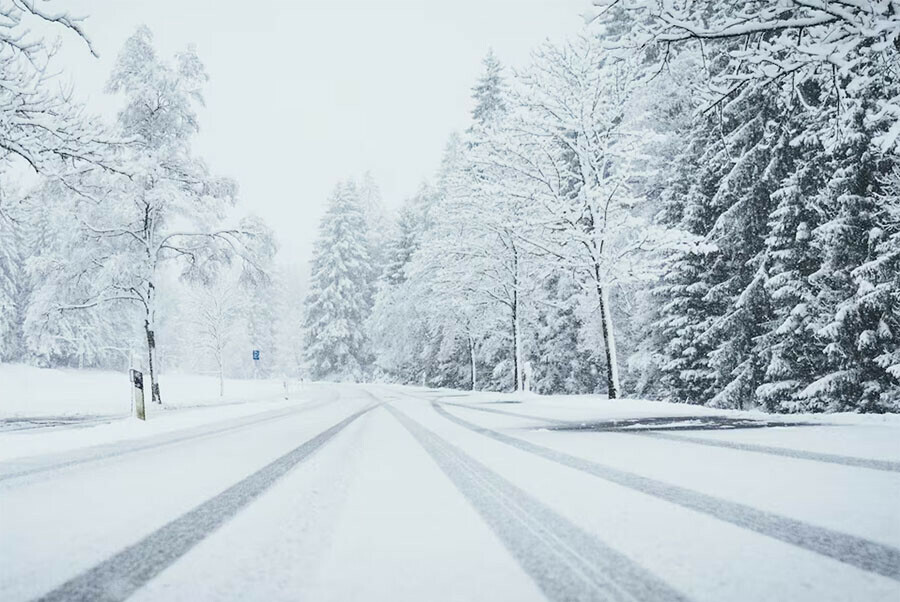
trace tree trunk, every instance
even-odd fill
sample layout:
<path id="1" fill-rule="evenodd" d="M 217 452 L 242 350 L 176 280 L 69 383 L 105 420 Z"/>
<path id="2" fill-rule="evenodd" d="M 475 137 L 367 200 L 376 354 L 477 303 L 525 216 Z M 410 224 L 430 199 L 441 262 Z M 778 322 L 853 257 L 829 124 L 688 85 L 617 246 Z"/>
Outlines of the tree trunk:
<path id="1" fill-rule="evenodd" d="M 601 317 L 601 326 L 604 342 L 607 365 L 607 378 L 608 398 L 613 399 L 618 398 L 620 393 L 619 378 L 616 351 L 611 313 L 610 303 L 608 295 L 608 287 L 602 286 L 598 282 L 597 289 L 599 297 Z"/>
<path id="2" fill-rule="evenodd" d="M 218 372 L 219 380 L 220 398 L 224 397 L 224 371 L 222 358 L 221 351 L 217 356 L 217 360 Z"/>
<path id="3" fill-rule="evenodd" d="M 148 365 L 151 387 L 151 401 L 161 405 L 161 400 L 160 387 L 158 381 L 155 331 L 154 286 L 151 282 L 148 287 L 145 326 L 145 330 L 148 348 Z"/>
<path id="4" fill-rule="evenodd" d="M 155 334 L 152 328 L 150 318 L 145 319 L 145 330 L 148 348 L 148 366 L 151 388 L 151 401 L 155 403 L 161 404 L 160 388 L 157 381 L 156 364 L 156 349 Z"/>
<path id="5" fill-rule="evenodd" d="M 471 336 L 467 336 L 470 359 L 471 390 L 475 392 L 477 385 L 477 372 L 475 350 L 474 340 Z"/>
<path id="6" fill-rule="evenodd" d="M 523 364 L 522 351 L 521 330 L 520 313 L 521 315 L 518 286 L 518 274 L 519 264 L 518 253 L 514 244 L 512 248 L 513 254 L 513 280 L 512 319 L 514 378 L 514 391 L 521 392 L 524 388 Z"/>
<path id="7" fill-rule="evenodd" d="M 520 392 L 524 390 L 524 367 L 522 343 L 521 322 L 521 310 L 517 291 L 514 295 L 514 322 L 513 326 L 514 330 L 515 362 L 516 386 L 516 391 Z"/>

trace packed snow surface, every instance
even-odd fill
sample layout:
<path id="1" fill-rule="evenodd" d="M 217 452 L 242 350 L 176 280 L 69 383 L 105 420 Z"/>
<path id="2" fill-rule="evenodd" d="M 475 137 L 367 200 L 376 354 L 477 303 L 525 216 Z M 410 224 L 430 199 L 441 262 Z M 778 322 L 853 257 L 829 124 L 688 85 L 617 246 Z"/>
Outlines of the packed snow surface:
<path id="1" fill-rule="evenodd" d="M 153 412 L 146 423 L 125 418 L 73 428 L 67 425 L 0 431 L 0 586 L 3 599 L 268 600 L 835 600 L 897 600 L 900 593 L 900 423 L 895 416 L 780 416 L 596 397 L 515 396 L 377 385 L 311 384 L 280 398 L 263 383 L 255 401 Z"/>

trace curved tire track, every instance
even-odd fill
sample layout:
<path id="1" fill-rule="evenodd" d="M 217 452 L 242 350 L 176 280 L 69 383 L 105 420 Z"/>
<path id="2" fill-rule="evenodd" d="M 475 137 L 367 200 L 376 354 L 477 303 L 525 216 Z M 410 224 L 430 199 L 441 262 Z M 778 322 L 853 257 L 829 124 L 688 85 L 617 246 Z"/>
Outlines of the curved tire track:
<path id="1" fill-rule="evenodd" d="M 891 472 L 900 472 L 900 462 L 831 454 L 756 444 L 716 440 L 671 433 L 658 430 L 635 430 L 610 428 L 605 431 L 630 435 L 650 437 L 679 442 L 745 451 L 812 461 Z M 438 402 L 442 404 L 483 412 L 529 419 L 561 426 L 572 425 L 573 422 L 490 408 L 480 407 L 475 405 L 451 402 Z"/>
<path id="2" fill-rule="evenodd" d="M 900 581 L 900 549 L 848 534 L 843 533 L 698 492 L 693 490 L 624 471 L 545 447 L 480 426 L 453 415 L 435 402 L 430 402 L 438 414 L 459 426 L 521 450 L 592 475 L 613 483 L 716 518 L 732 524 L 782 541 L 876 574 Z"/>

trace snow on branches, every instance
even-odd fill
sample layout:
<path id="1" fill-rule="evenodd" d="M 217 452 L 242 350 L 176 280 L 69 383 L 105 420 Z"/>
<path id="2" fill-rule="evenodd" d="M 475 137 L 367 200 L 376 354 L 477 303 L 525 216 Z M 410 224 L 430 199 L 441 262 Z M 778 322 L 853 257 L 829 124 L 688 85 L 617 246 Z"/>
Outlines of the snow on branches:
<path id="1" fill-rule="evenodd" d="M 831 107 L 839 128 L 834 137 L 838 137 L 850 127 L 843 116 L 852 116 L 852 105 L 862 105 L 868 127 L 881 130 L 875 142 L 885 153 L 900 145 L 900 97 L 896 85 L 900 72 L 900 0 L 754 0 L 737 4 L 712 0 L 593 0 L 594 10 L 588 19 L 605 23 L 611 29 L 617 20 L 627 19 L 630 32 L 609 45 L 652 51 L 652 57 L 664 64 L 684 43 L 696 43 L 704 57 L 710 77 L 705 93 L 707 108 L 715 106 L 749 85 L 781 88 L 802 106 L 820 103 L 820 93 Z M 815 92 L 803 85 L 807 81 L 816 81 Z M 725 61 L 715 60 L 716 50 L 724 52 Z"/>
<path id="2" fill-rule="evenodd" d="M 73 16 L 67 12 L 48 9 L 59 2 L 43 2 L 39 4 L 29 0 L 3 0 L 0 4 L 0 160 L 6 163 L 20 159 L 38 173 L 55 174 L 65 171 L 62 165 L 102 162 L 108 144 L 99 125 L 87 116 L 82 107 L 73 101 L 70 94 L 60 90 L 51 63 L 57 47 L 49 38 L 52 34 L 68 31 L 83 40 L 92 53 L 90 41 L 82 26 L 84 19 Z"/>

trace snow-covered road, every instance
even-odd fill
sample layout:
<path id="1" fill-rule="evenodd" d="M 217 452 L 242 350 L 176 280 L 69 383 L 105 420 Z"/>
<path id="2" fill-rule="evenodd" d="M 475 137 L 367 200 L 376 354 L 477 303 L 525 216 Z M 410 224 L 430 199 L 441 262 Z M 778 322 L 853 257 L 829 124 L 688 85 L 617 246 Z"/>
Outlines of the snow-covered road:
<path id="1" fill-rule="evenodd" d="M 503 396 L 381 386 L 316 385 L 299 400 L 240 409 L 240 415 L 215 416 L 213 408 L 183 419 L 173 415 L 165 428 L 126 422 L 78 429 L 76 440 L 48 428 L 0 434 L 0 583 L 1 600 L 299 600 L 900 600 L 900 424 L 889 422 L 785 425 L 774 419 L 759 429 L 758 417 L 669 404 Z M 94 428 L 104 437 L 102 445 L 84 446 Z"/>

